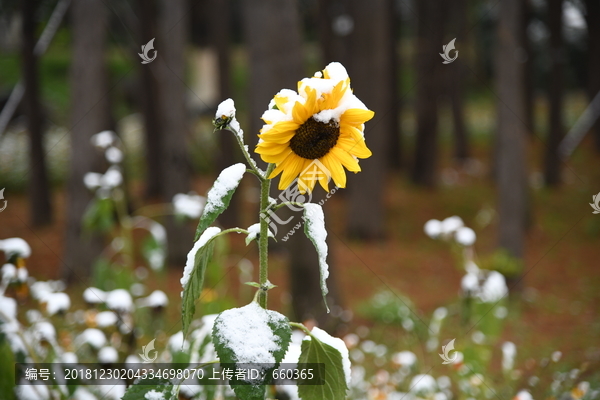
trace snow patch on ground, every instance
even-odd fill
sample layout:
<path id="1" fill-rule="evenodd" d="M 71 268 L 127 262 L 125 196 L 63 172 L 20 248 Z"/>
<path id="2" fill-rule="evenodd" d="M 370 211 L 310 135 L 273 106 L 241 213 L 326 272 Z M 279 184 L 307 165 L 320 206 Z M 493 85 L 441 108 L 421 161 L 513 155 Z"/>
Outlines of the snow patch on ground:
<path id="1" fill-rule="evenodd" d="M 106 300 L 106 304 L 109 309 L 118 311 L 123 312 L 133 312 L 133 301 L 131 295 L 127 290 L 123 289 L 115 289 L 107 294 Z"/>

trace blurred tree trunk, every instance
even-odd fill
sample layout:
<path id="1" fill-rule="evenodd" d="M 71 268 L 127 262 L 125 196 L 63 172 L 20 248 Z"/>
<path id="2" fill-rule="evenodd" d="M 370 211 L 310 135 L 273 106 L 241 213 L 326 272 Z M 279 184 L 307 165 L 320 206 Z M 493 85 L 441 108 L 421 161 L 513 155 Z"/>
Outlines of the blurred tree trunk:
<path id="1" fill-rule="evenodd" d="M 243 0 L 243 6 L 245 39 L 249 50 L 250 68 L 250 96 L 251 134 L 246 137 L 247 142 L 256 143 L 256 135 L 262 124 L 259 118 L 267 108 L 269 102 L 278 91 L 284 88 L 296 89 L 298 81 L 304 77 L 303 67 L 301 27 L 297 0 Z M 284 245 L 290 251 L 289 277 L 293 312 L 297 320 L 315 319 L 324 327 L 328 319 L 323 303 L 320 286 L 320 275 L 316 253 L 312 244 L 302 232 L 296 232 Z M 295 219 L 288 224 L 279 226 L 279 234 L 285 235 L 300 219 L 299 213 L 295 213 Z M 331 286 L 335 286 L 335 274 L 331 273 L 328 282 Z M 279 178 L 271 183 L 274 193 Z M 313 203 L 319 197 L 315 192 Z M 333 302 L 339 304 L 334 297 Z M 278 192 L 273 197 L 279 196 Z"/>
<path id="2" fill-rule="evenodd" d="M 392 86 L 396 85 L 388 54 L 391 46 L 389 42 L 392 38 L 392 28 L 390 24 L 388 0 L 376 0 L 367 3 L 361 0 L 351 0 L 350 4 L 355 23 L 350 38 L 351 58 L 348 70 L 351 78 L 354 92 L 365 104 L 370 109 L 375 111 L 374 119 L 366 124 L 365 136 L 367 145 L 374 155 L 360 163 L 362 171 L 356 175 L 348 172 L 348 193 L 347 228 L 350 236 L 368 240 L 378 239 L 384 236 L 384 215 L 383 194 L 388 163 L 390 130 L 396 123 L 395 104 L 390 104 L 392 97 Z"/>
<path id="3" fill-rule="evenodd" d="M 210 42 L 215 49 L 218 59 L 219 101 L 222 101 L 232 96 L 231 82 L 231 59 L 230 54 L 231 48 L 230 44 L 231 38 L 231 25 L 232 21 L 230 0 L 209 0 L 208 4 L 210 11 L 209 24 L 209 30 Z M 214 133 L 216 134 L 219 142 L 219 153 L 217 157 L 217 169 L 220 171 L 234 164 L 240 159 L 238 146 L 232 133 L 228 131 L 219 131 Z M 230 206 L 219 218 L 221 222 L 224 226 L 236 226 L 240 225 L 241 196 L 234 196 Z"/>
<path id="4" fill-rule="evenodd" d="M 349 0 L 318 0 L 317 5 L 317 15 L 316 17 L 317 23 L 324 67 L 331 62 L 339 62 L 344 65 L 348 65 L 350 57 L 348 35 L 352 32 L 354 21 L 349 12 Z"/>
<path id="5" fill-rule="evenodd" d="M 246 133 L 246 141 L 251 148 L 258 142 L 257 134 L 264 123 L 260 118 L 267 107 L 269 102 L 278 91 L 284 88 L 296 89 L 298 81 L 304 77 L 302 41 L 300 20 L 297 0 L 243 0 L 244 26 L 244 33 L 249 52 L 250 70 L 250 82 L 248 88 L 250 95 L 250 118 L 249 129 Z"/>
<path id="6" fill-rule="evenodd" d="M 390 119 L 389 138 L 388 165 L 393 170 L 400 170 L 403 162 L 401 131 L 401 124 L 402 103 L 400 97 L 399 85 L 401 76 L 399 67 L 400 65 L 400 59 L 398 47 L 398 40 L 400 36 L 400 25 L 401 19 L 394 0 L 386 0 L 387 11 L 389 20 L 389 32 L 390 38 L 387 42 L 389 46 L 387 59 L 389 64 L 390 74 L 390 84 L 388 106 L 392 115 Z"/>
<path id="7" fill-rule="evenodd" d="M 550 54 L 551 66 L 549 88 L 549 128 L 548 137 L 546 143 L 545 166 L 545 183 L 549 186 L 557 186 L 560 182 L 560 157 L 558 153 L 558 147 L 563 136 L 563 89 L 565 54 L 562 38 L 562 24 L 563 0 L 548 0 L 548 15 L 550 35 Z"/>
<path id="8" fill-rule="evenodd" d="M 97 169 L 103 164 L 100 155 L 89 141 L 93 135 L 109 128 L 111 122 L 108 98 L 108 79 L 104 56 L 108 18 L 106 5 L 100 0 L 81 0 L 73 3 L 71 11 L 72 34 L 71 83 L 71 158 L 67 189 L 66 218 L 67 222 L 65 244 L 63 274 L 67 280 L 82 279 L 91 275 L 93 262 L 101 252 L 103 243 L 101 236 L 82 232 L 82 219 L 85 211 L 93 196 L 83 184 L 83 178 L 86 173 Z"/>
<path id="9" fill-rule="evenodd" d="M 453 130 L 455 143 L 454 150 L 454 157 L 460 164 L 467 160 L 470 154 L 469 149 L 468 133 L 465 125 L 464 108 L 464 95 L 463 88 L 465 80 L 465 74 L 464 63 L 467 55 L 465 50 L 461 59 L 457 62 L 446 65 L 448 72 L 448 76 L 450 79 L 449 95 L 450 99 L 453 119 Z M 468 34 L 467 27 L 467 0 L 456 0 L 451 3 L 445 3 L 444 5 L 447 10 L 455 32 L 461 40 L 458 45 L 465 49 L 467 48 Z"/>
<path id="10" fill-rule="evenodd" d="M 448 66 L 443 64 L 439 54 L 443 41 L 443 17 L 441 10 L 442 0 L 418 1 L 416 7 L 418 17 L 417 26 L 416 55 L 417 70 L 416 75 L 417 80 L 416 109 L 417 128 L 412 177 L 412 181 L 417 185 L 433 187 L 436 182 L 436 172 L 438 153 L 438 107 L 437 100 L 441 83 L 440 78 L 443 71 L 439 68 Z"/>
<path id="11" fill-rule="evenodd" d="M 25 91 L 24 96 L 24 106 L 30 141 L 29 155 L 30 159 L 29 193 L 30 214 L 31 224 L 35 227 L 50 224 L 52 220 L 51 196 L 49 186 L 43 142 L 43 119 L 39 96 L 39 85 L 38 78 L 37 57 L 34 53 L 36 24 L 36 12 L 38 1 L 34 0 L 22 0 L 21 7 L 23 20 L 22 25 L 22 62 Z"/>
<path id="12" fill-rule="evenodd" d="M 146 160 L 146 175 L 145 180 L 146 184 L 145 195 L 148 198 L 155 198 L 160 196 L 162 192 L 162 179 L 163 175 L 160 162 L 161 154 L 161 131 L 159 107 L 158 87 L 158 83 L 154 73 L 156 69 L 153 64 L 144 64 L 138 63 L 141 73 L 139 97 L 144 121 L 146 152 L 145 156 Z M 137 6 L 139 14 L 140 43 L 145 44 L 156 36 L 155 24 L 156 18 L 156 4 L 154 0 L 137 0 Z M 151 52 L 149 56 L 154 56 Z"/>
<path id="13" fill-rule="evenodd" d="M 171 201 L 174 195 L 178 193 L 187 193 L 190 188 L 191 168 L 187 153 L 188 119 L 186 103 L 185 66 L 185 47 L 188 33 L 187 0 L 162 0 L 160 4 L 159 22 L 159 40 L 157 66 L 159 93 L 160 118 L 162 132 L 160 136 L 161 154 L 160 158 L 162 177 L 162 193 L 165 201 Z M 193 232 L 185 225 L 176 223 L 173 217 L 168 217 L 166 225 L 168 238 L 169 260 L 171 264 L 184 265 L 187 255 L 193 243 Z"/>
<path id="14" fill-rule="evenodd" d="M 522 259 L 524 252 L 524 248 L 527 208 L 527 172 L 525 158 L 526 146 L 526 130 L 522 121 L 524 116 L 523 81 L 523 67 L 514 57 L 515 51 L 521 47 L 518 34 L 520 27 L 522 15 L 522 7 L 519 0 L 505 0 L 500 3 L 496 60 L 496 89 L 499 99 L 497 103 L 498 110 L 497 119 L 498 123 L 497 138 L 497 185 L 499 218 L 499 246 L 507 250 L 512 257 Z"/>
<path id="15" fill-rule="evenodd" d="M 523 63 L 524 75 L 524 104 L 525 108 L 524 113 L 524 121 L 530 136 L 533 136 L 535 131 L 534 122 L 534 90 L 533 61 L 533 52 L 530 40 L 529 41 L 528 29 L 532 16 L 532 8 L 530 0 L 522 0 L 523 14 L 522 22 L 520 32 L 520 39 L 524 53 L 525 58 Z"/>
<path id="16" fill-rule="evenodd" d="M 600 1 L 596 0 L 586 0 L 586 18 L 588 33 L 588 82 L 588 97 L 591 102 L 599 91 L 600 93 L 600 41 Z M 600 153 L 600 118 L 596 120 L 593 128 L 593 132 L 595 139 L 596 150 Z"/>

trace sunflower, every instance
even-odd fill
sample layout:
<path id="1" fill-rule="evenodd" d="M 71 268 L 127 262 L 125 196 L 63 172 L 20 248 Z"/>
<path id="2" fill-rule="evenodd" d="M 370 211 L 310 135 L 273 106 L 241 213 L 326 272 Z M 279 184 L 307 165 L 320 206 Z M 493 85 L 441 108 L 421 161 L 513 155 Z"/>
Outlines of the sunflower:
<path id="1" fill-rule="evenodd" d="M 370 157 L 372 153 L 366 146 L 364 136 L 364 123 L 372 118 L 374 114 L 352 92 L 348 75 L 344 67 L 339 63 L 331 63 L 321 72 L 317 72 L 313 78 L 306 78 L 299 82 L 297 92 L 287 89 L 280 91 L 271 102 L 268 110 L 261 116 L 265 123 L 259 136 L 260 140 L 255 150 L 265 162 L 275 164 L 275 168 L 268 178 L 271 179 L 282 173 L 278 188 L 282 190 L 286 188 L 298 177 L 298 189 L 303 193 L 312 191 L 317 180 L 327 192 L 330 177 L 341 188 L 346 187 L 346 175 L 344 169 L 356 173 L 361 170 L 357 159 Z"/>

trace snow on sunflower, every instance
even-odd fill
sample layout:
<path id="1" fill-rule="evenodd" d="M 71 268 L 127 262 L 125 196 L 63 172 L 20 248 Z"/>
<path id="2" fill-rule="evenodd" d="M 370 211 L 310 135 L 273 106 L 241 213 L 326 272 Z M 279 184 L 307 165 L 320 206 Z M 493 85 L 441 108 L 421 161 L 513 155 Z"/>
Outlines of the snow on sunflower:
<path id="1" fill-rule="evenodd" d="M 372 154 L 365 144 L 364 131 L 364 123 L 375 115 L 355 96 L 350 88 L 350 80 L 345 68 L 338 62 L 330 63 L 322 72 L 317 72 L 313 78 L 305 78 L 298 83 L 298 92 L 287 89 L 281 90 L 270 103 L 262 118 L 266 123 L 261 130 L 260 140 L 255 150 L 265 162 L 275 164 L 275 168 L 268 178 L 272 179 L 282 173 L 278 188 L 284 190 L 298 177 L 298 189 L 302 193 L 313 191 L 317 178 L 323 188 L 328 191 L 328 182 L 331 177 L 336 185 L 342 188 L 346 187 L 346 175 L 344 167 L 349 171 L 356 173 L 361 170 L 357 159 L 369 158 Z M 319 165 L 315 160 L 328 170 L 326 174 L 318 170 Z"/>

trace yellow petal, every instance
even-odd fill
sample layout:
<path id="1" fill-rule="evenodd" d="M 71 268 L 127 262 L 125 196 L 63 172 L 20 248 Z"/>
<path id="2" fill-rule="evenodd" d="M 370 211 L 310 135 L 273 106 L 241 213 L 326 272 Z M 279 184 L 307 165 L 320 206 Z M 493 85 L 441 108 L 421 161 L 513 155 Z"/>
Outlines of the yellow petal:
<path id="1" fill-rule="evenodd" d="M 320 159 L 321 161 L 329 171 L 331 175 L 331 177 L 334 181 L 336 185 L 341 188 L 345 188 L 346 184 L 346 177 L 345 172 L 340 162 L 332 155 L 329 154 Z"/>
<path id="2" fill-rule="evenodd" d="M 359 141 L 364 141 L 363 131 L 355 126 L 351 125 L 347 123 L 342 123 L 341 121 L 340 126 L 340 130 L 341 136 L 340 134 L 340 138 L 349 137 L 356 141 L 361 142 Z"/>
<path id="3" fill-rule="evenodd" d="M 284 171 L 285 167 L 290 159 L 295 155 L 290 151 L 289 153 L 278 162 L 276 163 L 276 167 L 271 173 L 268 177 L 268 179 L 271 179 L 275 177 Z"/>
<path id="4" fill-rule="evenodd" d="M 285 112 L 284 109 L 285 104 L 288 102 L 288 97 L 286 96 L 275 95 L 274 100 L 275 104 L 280 111 Z"/>
<path id="5" fill-rule="evenodd" d="M 347 123 L 354 125 L 359 125 L 373 118 L 374 112 L 370 110 L 359 109 L 354 107 L 353 109 L 349 109 L 344 112 L 341 116 L 340 121 Z"/>
<path id="6" fill-rule="evenodd" d="M 311 193 L 313 190 L 317 180 L 318 180 L 316 173 L 316 167 L 313 163 L 308 168 L 303 171 L 299 177 L 298 186 L 301 193 L 305 193 L 306 192 Z"/>
<path id="7" fill-rule="evenodd" d="M 292 110 L 293 122 L 299 125 L 303 124 L 309 117 L 310 116 L 307 111 L 304 105 L 299 102 L 296 102 Z"/>
<path id="8" fill-rule="evenodd" d="M 272 142 L 265 142 L 263 141 L 257 145 L 255 151 L 257 154 L 276 155 L 281 153 L 285 151 L 288 147 L 287 143 L 283 144 Z"/>
<path id="9" fill-rule="evenodd" d="M 272 142 L 281 144 L 286 143 L 293 137 L 298 127 L 298 125 L 290 121 L 285 121 L 277 124 L 270 130 L 257 136 L 266 142 Z"/>
<path id="10" fill-rule="evenodd" d="M 304 179 L 303 180 L 303 175 L 307 172 L 312 165 L 312 160 L 304 159 L 303 158 L 303 163 L 300 174 L 299 173 L 297 185 L 299 190 L 301 194 L 305 194 L 307 190 L 306 190 L 308 186 Z"/>
<path id="11" fill-rule="evenodd" d="M 316 103 L 317 103 L 316 94 L 316 90 L 311 88 L 307 86 L 305 89 L 306 96 L 307 94 L 305 105 L 304 103 L 305 113 L 304 118 L 302 122 L 303 123 L 315 113 L 317 112 L 317 108 Z"/>
<path id="12" fill-rule="evenodd" d="M 279 189 L 282 190 L 287 189 L 294 180 L 300 173 L 303 167 L 304 163 L 304 159 L 294 154 L 294 156 L 290 156 L 287 161 L 282 174 L 279 184 Z"/>
<path id="13" fill-rule="evenodd" d="M 260 155 L 262 160 L 268 163 L 274 163 L 278 165 L 285 160 L 285 158 L 289 156 L 290 153 L 292 153 L 291 149 L 287 148 L 289 149 L 287 149 L 281 153 L 275 155 L 263 154 Z"/>
<path id="14" fill-rule="evenodd" d="M 372 152 L 368 149 L 364 140 L 358 141 L 351 138 L 339 138 L 337 144 L 339 146 L 346 151 L 351 154 L 359 158 L 367 158 L 371 156 Z"/>
<path id="15" fill-rule="evenodd" d="M 299 125 L 292 121 L 283 121 L 276 123 L 272 128 L 267 131 L 262 133 L 264 135 L 275 134 L 280 132 L 295 131 L 299 126 Z"/>
<path id="16" fill-rule="evenodd" d="M 338 106 L 341 99 L 345 93 L 348 87 L 349 79 L 346 81 L 341 81 L 335 86 L 331 92 L 323 95 L 323 101 L 321 105 L 321 109 L 334 109 Z"/>
<path id="17" fill-rule="evenodd" d="M 349 171 L 353 172 L 357 172 L 362 171 L 360 167 L 357 160 L 353 157 L 346 151 L 338 147 L 334 147 L 330 153 L 336 157 Z"/>
<path id="18" fill-rule="evenodd" d="M 322 188 L 327 192 L 329 192 L 328 185 L 329 180 L 326 174 L 320 174 L 319 177 L 319 182 Z"/>

